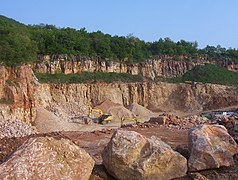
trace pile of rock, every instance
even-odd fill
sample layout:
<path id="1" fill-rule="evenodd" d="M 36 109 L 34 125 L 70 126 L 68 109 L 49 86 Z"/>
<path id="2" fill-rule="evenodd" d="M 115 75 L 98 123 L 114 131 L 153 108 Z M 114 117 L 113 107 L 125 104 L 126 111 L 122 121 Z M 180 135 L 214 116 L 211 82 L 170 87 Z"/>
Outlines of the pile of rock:
<path id="1" fill-rule="evenodd" d="M 154 113 L 145 107 L 136 103 L 131 103 L 133 104 L 128 105 L 126 108 L 132 112 L 134 116 L 142 122 L 148 121 L 151 117 L 155 116 L 155 113 Z"/>
<path id="2" fill-rule="evenodd" d="M 217 121 L 228 120 L 238 120 L 238 110 L 237 110 L 233 113 L 235 114 L 231 114 L 225 115 L 215 116 L 213 120 Z"/>
<path id="3" fill-rule="evenodd" d="M 189 122 L 194 125 L 207 124 L 211 124 L 211 122 L 208 118 L 203 116 L 193 115 L 194 116 L 189 116 L 183 119 Z"/>
<path id="4" fill-rule="evenodd" d="M 158 116 L 158 120 L 160 120 L 159 122 L 160 122 L 165 125 L 170 126 L 182 127 L 187 126 L 187 127 L 191 127 L 193 126 L 189 123 L 190 122 L 185 120 L 185 119 L 179 117 L 172 114 L 165 113 L 163 114 L 159 117 Z M 161 117 L 164 120 L 162 121 L 161 121 Z M 148 122 L 151 122 L 152 118 L 151 120 Z"/>
<path id="5" fill-rule="evenodd" d="M 16 137 L 22 137 L 33 134 L 36 134 L 37 132 L 36 128 L 30 124 L 27 123 L 20 120 L 0 120 L 0 138 L 5 138 L 5 137 L 9 138 Z"/>
<path id="6" fill-rule="evenodd" d="M 218 119 L 216 122 L 221 125 L 225 126 L 229 133 L 234 139 L 238 144 L 238 121 L 237 119 L 229 118 L 220 118 L 222 119 Z"/>
<path id="7" fill-rule="evenodd" d="M 106 114 L 109 114 L 113 116 L 113 122 L 121 122 L 121 118 L 124 117 L 134 117 L 133 113 L 122 105 L 117 103 L 115 103 L 109 100 L 106 100 L 104 101 L 99 105 L 94 108 L 97 108 L 101 110 Z"/>
<path id="8" fill-rule="evenodd" d="M 150 118 L 150 119 L 148 122 L 148 123 L 161 125 L 165 125 L 169 127 L 173 127 L 177 128 L 188 129 L 196 126 L 202 124 L 210 124 L 211 122 L 205 117 L 196 116 L 191 116 L 184 118 L 179 117 L 172 114 L 165 113 L 159 116 Z"/>

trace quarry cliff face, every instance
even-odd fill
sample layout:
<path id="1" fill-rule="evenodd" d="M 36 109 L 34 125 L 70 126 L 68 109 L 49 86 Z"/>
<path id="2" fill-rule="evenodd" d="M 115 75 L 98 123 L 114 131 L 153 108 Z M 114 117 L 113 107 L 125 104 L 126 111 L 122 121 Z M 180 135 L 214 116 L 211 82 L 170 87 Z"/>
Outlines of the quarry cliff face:
<path id="1" fill-rule="evenodd" d="M 56 113 L 61 113 L 63 112 L 69 116 L 86 115 L 88 112 L 88 105 L 94 106 L 108 99 L 116 103 L 127 105 L 133 103 L 137 103 L 153 110 L 162 111 L 167 111 L 196 112 L 204 110 L 208 110 L 230 106 L 238 105 L 238 92 L 236 88 L 219 85 L 198 83 L 194 86 L 187 84 L 177 84 L 149 82 L 127 83 L 115 83 L 71 84 L 42 84 L 38 83 L 34 75 L 30 66 L 26 65 L 21 67 L 11 68 L 0 67 L 0 97 L 1 101 L 0 106 L 0 119 L 19 119 L 28 122 L 34 122 L 37 108 L 45 108 Z M 7 103 L 1 100 L 11 100 L 11 102 Z"/>
<path id="2" fill-rule="evenodd" d="M 7 119 L 19 119 L 23 120 L 27 122 L 31 122 L 34 120 L 35 116 L 35 102 L 34 97 L 35 85 L 35 81 L 33 73 L 31 67 L 27 65 L 11 68 L 7 68 L 3 66 L 0 66 L 0 101 L 1 99 L 0 108 L 0 118 Z"/>
<path id="3" fill-rule="evenodd" d="M 81 107 L 88 107 L 88 105 L 96 105 L 108 99 L 116 103 L 122 104 L 126 106 L 132 103 L 137 103 L 150 109 L 162 111 L 170 111 L 168 110 L 187 112 L 198 112 L 198 111 L 214 109 L 238 104 L 238 93 L 236 89 L 232 87 L 228 87 L 220 85 L 204 84 L 197 84 L 196 88 L 186 84 L 180 84 L 158 83 L 145 82 L 143 83 L 132 83 L 128 84 L 124 83 L 118 83 L 108 84 L 104 83 L 88 84 L 43 84 L 39 85 L 35 95 L 37 106 L 44 106 L 46 107 L 50 104 L 56 104 L 64 109 L 66 108 L 74 113 L 79 112 L 85 113 L 88 110 Z"/>
<path id="4" fill-rule="evenodd" d="M 207 62 L 207 60 L 202 59 L 194 61 L 178 61 L 172 60 L 172 57 L 165 56 L 152 59 L 146 61 L 141 63 L 136 63 L 130 64 L 121 62 L 109 61 L 101 60 L 100 58 L 88 59 L 80 56 L 58 55 L 53 55 L 51 56 L 47 55 L 43 56 L 39 56 L 39 61 L 33 65 L 33 71 L 40 73 L 48 73 L 52 74 L 57 73 L 66 73 L 64 74 L 87 72 L 110 72 L 125 73 L 129 73 L 135 75 L 141 75 L 148 78 L 155 79 L 158 77 L 174 77 L 179 76 L 190 70 L 197 65 L 203 64 Z"/>

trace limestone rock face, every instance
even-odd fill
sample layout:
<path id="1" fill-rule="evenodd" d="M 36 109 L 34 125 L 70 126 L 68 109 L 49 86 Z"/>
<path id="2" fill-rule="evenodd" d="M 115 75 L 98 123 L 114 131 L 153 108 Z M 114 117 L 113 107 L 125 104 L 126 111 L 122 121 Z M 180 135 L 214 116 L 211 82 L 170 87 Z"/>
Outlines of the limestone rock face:
<path id="1" fill-rule="evenodd" d="M 183 74 L 197 65 L 202 64 L 208 61 L 200 59 L 200 60 L 187 61 L 185 57 L 181 57 L 181 61 L 177 61 L 173 60 L 173 57 L 167 56 L 160 56 L 146 61 L 141 63 L 137 63 L 129 64 L 104 60 L 99 58 L 86 58 L 81 56 L 67 55 L 53 55 L 52 56 L 46 55 L 38 55 L 39 62 L 35 64 L 33 68 L 35 72 L 45 73 L 49 73 L 53 74 L 57 72 L 68 74 L 72 73 L 91 72 L 110 72 L 125 73 L 129 73 L 135 75 L 142 75 L 154 79 L 157 77 L 175 77 Z"/>
<path id="2" fill-rule="evenodd" d="M 37 83 L 32 70 L 30 66 L 28 65 L 24 65 L 22 66 L 9 68 L 2 66 L 0 66 L 0 99 L 7 99 L 11 101 L 11 103 L 6 104 L 11 106 L 6 106 L 5 104 L 1 104 L 0 113 L 3 119 L 19 119 L 23 120 L 27 122 L 32 122 L 34 119 L 36 115 L 35 103 L 34 98 L 34 85 Z"/>
<path id="3" fill-rule="evenodd" d="M 109 173 L 118 179 L 155 179 L 166 180 L 178 177 L 185 176 L 187 169 L 187 160 L 183 156 L 176 152 L 172 150 L 172 148 L 158 138 L 152 137 L 148 139 L 137 132 L 120 130 L 119 128 L 114 134 L 111 140 L 107 146 L 104 150 L 103 155 L 103 163 Z"/>
<path id="4" fill-rule="evenodd" d="M 93 107 L 108 99 L 114 102 L 125 106 L 136 103 L 150 109 L 160 109 L 160 111 L 172 111 L 176 110 L 186 112 L 200 111 L 205 110 L 216 109 L 229 106 L 238 105 L 238 91 L 233 87 L 229 87 L 220 85 L 204 84 L 198 84 L 196 89 L 192 89 L 191 85 L 185 84 L 155 83 L 147 82 L 142 82 L 140 83 L 115 83 L 109 84 L 105 83 L 85 84 L 42 84 L 38 86 L 34 96 L 36 100 L 36 105 L 47 107 L 56 107 L 60 106 L 61 110 L 70 111 L 66 114 L 75 114 L 75 116 L 84 115 L 88 114 L 89 101 Z"/>
<path id="5" fill-rule="evenodd" d="M 41 137 L 37 138 L 32 138 L 25 142 L 7 161 L 0 165 L 0 179 L 66 179 L 89 179 L 94 165 L 94 160 L 87 154 L 85 150 L 81 149 L 70 141 L 65 139 L 57 140 L 53 138 L 45 137 Z"/>
<path id="6" fill-rule="evenodd" d="M 201 125 L 189 131 L 189 147 L 191 154 L 188 162 L 189 170 L 192 171 L 196 171 L 200 170 L 218 168 L 221 166 L 229 166 L 234 163 L 233 156 L 234 154 L 238 153 L 238 148 L 236 143 L 232 137 L 228 133 L 225 127 L 220 125 Z"/>

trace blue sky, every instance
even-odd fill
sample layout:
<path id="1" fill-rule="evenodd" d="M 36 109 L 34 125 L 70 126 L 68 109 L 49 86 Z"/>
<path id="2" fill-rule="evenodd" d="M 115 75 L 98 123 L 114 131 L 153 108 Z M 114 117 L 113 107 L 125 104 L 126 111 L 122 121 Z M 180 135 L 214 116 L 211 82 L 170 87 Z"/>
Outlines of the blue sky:
<path id="1" fill-rule="evenodd" d="M 200 47 L 202 48 L 208 45 L 220 45 L 227 48 L 238 48 L 238 0 L 133 0 L 83 0 L 5 0 L 0 0 L 0 14 L 10 17 L 26 24 L 35 24 L 44 23 L 53 24 L 59 27 L 70 27 L 78 29 L 84 27 L 90 32 L 99 30 L 112 35 L 121 35 L 125 36 L 131 33 L 135 36 L 146 41 L 155 41 L 161 38 L 169 37 L 175 41 L 183 39 L 189 41 L 198 41 Z"/>

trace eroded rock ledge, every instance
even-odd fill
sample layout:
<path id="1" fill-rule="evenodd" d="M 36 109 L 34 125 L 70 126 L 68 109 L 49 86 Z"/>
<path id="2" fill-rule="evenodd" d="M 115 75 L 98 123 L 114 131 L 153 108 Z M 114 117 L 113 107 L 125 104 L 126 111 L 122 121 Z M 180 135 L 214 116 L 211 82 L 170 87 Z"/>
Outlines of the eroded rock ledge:
<path id="1" fill-rule="evenodd" d="M 113 61 L 109 61 L 103 60 L 99 58 L 86 58 L 81 56 L 65 55 L 51 55 L 53 56 L 45 55 L 38 55 L 38 62 L 33 65 L 34 71 L 40 73 L 52 73 L 50 74 L 59 73 L 66 73 L 64 74 L 87 72 L 110 72 L 125 73 L 129 73 L 133 75 L 141 75 L 149 78 L 154 79 L 158 77 L 176 77 L 181 75 L 195 67 L 195 66 L 207 63 L 211 63 L 208 59 L 202 58 L 195 60 L 190 60 L 183 57 L 184 60 L 180 61 L 175 61 L 172 57 L 168 56 L 160 56 L 146 61 L 141 63 L 126 63 Z"/>

